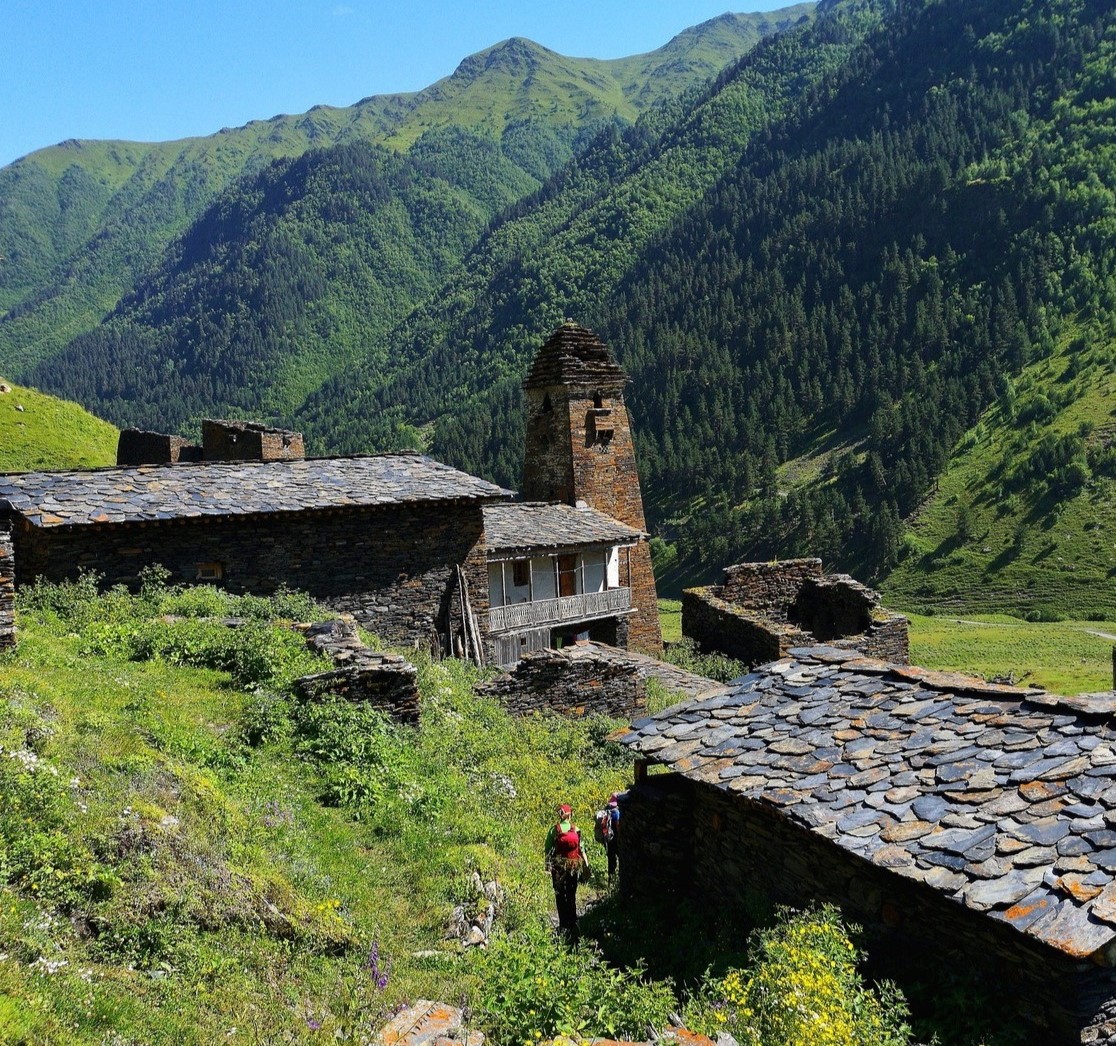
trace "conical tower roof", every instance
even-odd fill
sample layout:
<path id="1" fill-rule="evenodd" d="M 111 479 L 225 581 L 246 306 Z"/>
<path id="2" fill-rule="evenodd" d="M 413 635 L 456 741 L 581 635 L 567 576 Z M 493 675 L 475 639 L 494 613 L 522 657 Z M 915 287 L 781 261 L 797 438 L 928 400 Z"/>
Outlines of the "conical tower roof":
<path id="1" fill-rule="evenodd" d="M 524 389 L 557 386 L 573 386 L 593 388 L 620 388 L 628 379 L 608 348 L 593 331 L 568 320 L 555 330 L 537 353 L 523 385 Z"/>

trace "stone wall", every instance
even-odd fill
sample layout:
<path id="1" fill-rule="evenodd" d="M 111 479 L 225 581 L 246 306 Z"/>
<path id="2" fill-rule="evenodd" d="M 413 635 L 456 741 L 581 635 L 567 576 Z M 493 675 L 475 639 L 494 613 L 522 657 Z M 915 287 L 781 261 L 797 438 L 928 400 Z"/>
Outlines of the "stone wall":
<path id="1" fill-rule="evenodd" d="M 897 664 L 909 664 L 908 619 L 881 607 L 879 594 L 845 574 L 823 575 L 819 559 L 801 559 L 778 562 L 739 564 L 724 569 L 724 585 L 690 589 L 683 593 L 682 632 L 706 651 L 716 650 L 754 666 L 779 658 L 795 646 L 823 643 Z"/>
<path id="2" fill-rule="evenodd" d="M 435 635 L 444 641 L 458 563 L 463 566 L 471 592 L 473 609 L 482 621 L 488 612 L 487 577 L 481 507 L 475 503 L 440 503 L 253 516 L 201 517 L 161 522 L 36 528 L 20 521 L 13 535 L 17 584 L 24 585 L 39 577 L 55 581 L 75 578 L 83 570 L 101 573 L 105 587 L 120 583 L 135 588 L 141 569 L 150 564 L 163 564 L 175 583 L 195 583 L 200 563 L 220 565 L 222 586 L 233 592 L 269 595 L 282 586 L 304 591 L 335 610 L 351 613 L 369 630 L 396 644 L 426 643 Z"/>
<path id="3" fill-rule="evenodd" d="M 603 714 L 618 718 L 629 718 L 641 712 L 646 702 L 645 682 L 637 666 L 598 655 L 592 649 L 579 647 L 569 651 L 544 650 L 528 654 L 511 670 L 477 687 L 477 692 L 498 699 L 515 715 L 546 711 L 577 716 L 593 713 Z"/>
<path id="4" fill-rule="evenodd" d="M 719 595 L 725 601 L 746 608 L 756 616 L 775 621 L 787 621 L 789 609 L 807 580 L 822 577 L 821 559 L 809 558 L 770 562 L 737 564 L 724 569 L 723 583 Z"/>
<path id="5" fill-rule="evenodd" d="M 710 587 L 684 590 L 682 601 L 682 635 L 694 640 L 702 651 L 717 651 L 752 666 L 776 660 L 789 648 L 798 645 L 808 645 L 811 641 L 810 636 L 789 624 L 756 619 L 748 612 L 720 597 L 720 587 Z"/>
<path id="6" fill-rule="evenodd" d="M 919 979 L 927 963 L 966 970 L 990 990 L 992 1004 L 1001 1000 L 1014 1025 L 1031 1029 L 1029 1041 L 1047 1046 L 1109 1039 L 1086 1032 L 1116 994 L 1113 972 L 1074 960 L 1002 923 L 967 909 L 931 888 L 860 859 L 790 821 L 772 806 L 754 803 L 675 774 L 648 777 L 629 792 L 622 807 L 624 831 L 619 840 L 622 895 L 632 900 L 662 892 L 693 898 L 713 910 L 738 913 L 752 911 L 757 900 L 802 907 L 813 901 L 833 903 L 867 930 L 873 975 L 911 982 Z"/>
<path id="7" fill-rule="evenodd" d="M 0 651 L 13 648 L 16 644 L 16 633 L 14 600 L 15 596 L 15 568 L 12 542 L 8 530 L 0 525 Z"/>
<path id="8" fill-rule="evenodd" d="M 300 460 L 305 457 L 303 437 L 301 433 L 240 421 L 205 419 L 202 423 L 202 444 L 205 461 L 236 461 L 240 460 L 257 461 Z"/>
<path id="9" fill-rule="evenodd" d="M 116 462 L 118 466 L 134 466 L 201 461 L 203 448 L 191 444 L 185 437 L 130 428 L 121 431 L 119 435 Z"/>
<path id="10" fill-rule="evenodd" d="M 306 630 L 307 645 L 331 659 L 335 665 L 334 669 L 301 677 L 293 684 L 295 695 L 305 700 L 321 700 L 328 696 L 336 696 L 350 701 L 366 703 L 378 708 L 401 722 L 415 724 L 420 718 L 420 697 L 415 666 L 399 655 L 374 652 L 359 639 L 354 618 L 348 617 L 313 625 Z"/>

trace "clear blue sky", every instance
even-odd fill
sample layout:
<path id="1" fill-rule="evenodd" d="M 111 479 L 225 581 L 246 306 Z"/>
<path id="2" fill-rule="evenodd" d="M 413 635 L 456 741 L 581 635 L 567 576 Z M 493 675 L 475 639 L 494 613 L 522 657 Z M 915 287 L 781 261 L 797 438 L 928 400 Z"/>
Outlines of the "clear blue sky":
<path id="1" fill-rule="evenodd" d="M 772 10 L 790 0 L 363 0 L 3 0 L 0 4 L 0 167 L 33 150 L 69 138 L 168 139 L 207 134 L 257 118 L 304 111 L 316 104 L 348 105 L 371 94 L 416 90 L 452 72 L 461 58 L 509 36 L 524 36 L 569 56 L 610 58 L 656 49 L 682 29 L 727 11 Z"/>

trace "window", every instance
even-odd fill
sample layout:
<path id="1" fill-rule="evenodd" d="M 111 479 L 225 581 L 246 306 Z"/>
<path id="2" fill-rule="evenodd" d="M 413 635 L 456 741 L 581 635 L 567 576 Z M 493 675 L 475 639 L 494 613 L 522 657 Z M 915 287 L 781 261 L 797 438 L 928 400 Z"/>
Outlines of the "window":
<path id="1" fill-rule="evenodd" d="M 197 564 L 196 573 L 196 580 L 203 581 L 220 581 L 223 577 L 223 565 L 217 562 L 205 562 Z"/>
<path id="2" fill-rule="evenodd" d="M 519 587 L 527 586 L 530 582 L 530 562 L 527 560 L 515 560 L 512 565 L 513 567 L 513 582 L 514 586 Z"/>

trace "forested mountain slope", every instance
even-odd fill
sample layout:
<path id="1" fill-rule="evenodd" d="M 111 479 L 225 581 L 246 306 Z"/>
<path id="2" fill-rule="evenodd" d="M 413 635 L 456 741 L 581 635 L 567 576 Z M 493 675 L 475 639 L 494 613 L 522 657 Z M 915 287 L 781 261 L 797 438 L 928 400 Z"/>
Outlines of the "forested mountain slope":
<path id="1" fill-rule="evenodd" d="M 454 74 L 415 94 L 374 96 L 347 108 L 319 106 L 307 113 L 258 121 L 208 137 L 153 144 L 105 141 L 70 141 L 36 152 L 0 170 L 0 363 L 11 372 L 45 359 L 74 336 L 94 326 L 157 259 L 168 242 L 191 223 L 224 187 L 274 160 L 299 156 L 311 148 L 365 140 L 406 151 L 422 140 L 425 153 L 452 167 L 461 131 L 482 138 L 520 171 L 522 183 L 533 188 L 574 154 L 579 135 L 610 119 L 632 120 L 648 106 L 706 80 L 763 36 L 810 14 L 812 3 L 769 14 L 728 15 L 685 31 L 661 49 L 644 55 L 610 61 L 566 58 L 524 39 L 511 39 L 464 60 Z M 506 201 L 493 190 L 491 204 L 496 209 Z"/>
<path id="2" fill-rule="evenodd" d="M 516 477 L 518 383 L 531 342 L 564 313 L 600 329 L 632 375 L 631 402 L 641 430 L 641 461 L 656 527 L 675 540 L 684 563 L 710 571 L 737 558 L 810 553 L 876 575 L 897 562 L 903 520 L 921 504 L 957 443 L 1028 363 L 1052 354 L 1068 324 L 1093 316 L 1098 332 L 1079 343 L 1077 366 L 1090 373 L 1110 356 L 1116 123 L 1113 8 L 1098 1 L 924 3 L 839 5 L 809 28 L 768 41 L 723 78 L 704 111 L 769 65 L 768 84 L 794 71 L 828 39 L 842 60 L 790 95 L 790 103 L 714 172 L 701 168 L 701 190 L 672 221 L 650 230 L 619 202 L 646 194 L 648 171 L 692 125 L 684 119 L 643 146 L 646 162 L 611 166 L 590 152 L 574 169 L 600 162 L 603 171 L 586 191 L 569 171 L 551 196 L 494 231 L 434 306 L 410 317 L 394 341 L 406 364 L 381 389 L 328 387 L 307 418 L 337 439 L 343 429 L 329 418 L 365 418 L 380 437 L 393 409 L 402 425 L 435 421 L 434 453 L 506 482 Z M 564 224 L 546 225 L 566 191 L 583 194 Z M 1111 473 L 1083 459 L 1082 483 L 1107 487 Z M 579 237 L 578 212 L 616 217 Z M 500 256 L 500 239 L 543 245 Z M 621 140 L 634 151 L 635 130 Z M 688 155 L 700 169 L 701 148 Z"/>

